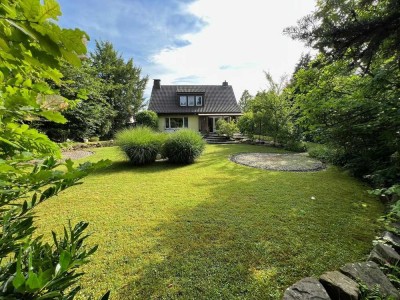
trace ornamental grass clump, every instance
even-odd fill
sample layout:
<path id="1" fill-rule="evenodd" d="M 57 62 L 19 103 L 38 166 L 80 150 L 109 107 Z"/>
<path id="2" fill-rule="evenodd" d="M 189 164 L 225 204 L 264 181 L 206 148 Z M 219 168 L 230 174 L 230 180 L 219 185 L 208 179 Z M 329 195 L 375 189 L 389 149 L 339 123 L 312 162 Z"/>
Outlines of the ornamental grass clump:
<path id="1" fill-rule="evenodd" d="M 199 157 L 202 153 L 205 147 L 205 142 L 200 134 L 194 131 L 187 129 L 182 129 L 169 135 L 168 139 L 166 141 L 163 146 L 163 156 L 168 158 L 168 161 L 172 163 L 183 164 L 188 164 L 193 163 L 195 159 Z"/>
<path id="2" fill-rule="evenodd" d="M 138 127 L 133 129 L 126 129 L 121 131 L 116 134 L 116 143 L 124 152 L 130 161 L 134 165 L 143 165 L 152 163 L 156 160 L 157 154 L 159 154 L 161 150 L 162 145 L 165 139 L 165 135 L 158 133 L 147 127 Z"/>

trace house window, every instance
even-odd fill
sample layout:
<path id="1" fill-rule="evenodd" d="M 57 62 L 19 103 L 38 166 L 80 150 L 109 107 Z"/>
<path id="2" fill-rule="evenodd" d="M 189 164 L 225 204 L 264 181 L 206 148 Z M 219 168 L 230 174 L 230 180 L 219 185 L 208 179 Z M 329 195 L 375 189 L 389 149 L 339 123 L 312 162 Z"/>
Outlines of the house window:
<path id="1" fill-rule="evenodd" d="M 196 106 L 202 106 L 203 104 L 203 97 L 201 96 L 196 96 Z"/>
<path id="2" fill-rule="evenodd" d="M 188 96 L 188 106 L 194 106 L 195 104 L 195 96 Z"/>
<path id="3" fill-rule="evenodd" d="M 168 129 L 175 129 L 184 128 L 188 128 L 188 117 L 168 117 L 167 116 L 165 125 L 166 124 L 165 128 Z"/>
<path id="4" fill-rule="evenodd" d="M 185 95 L 183 96 L 181 96 L 179 97 L 180 101 L 180 106 L 187 106 L 187 96 Z"/>
<path id="5" fill-rule="evenodd" d="M 203 106 L 203 95 L 193 95 L 188 94 L 184 95 L 179 95 L 179 105 L 182 107 L 191 106 L 189 107 L 198 106 Z"/>

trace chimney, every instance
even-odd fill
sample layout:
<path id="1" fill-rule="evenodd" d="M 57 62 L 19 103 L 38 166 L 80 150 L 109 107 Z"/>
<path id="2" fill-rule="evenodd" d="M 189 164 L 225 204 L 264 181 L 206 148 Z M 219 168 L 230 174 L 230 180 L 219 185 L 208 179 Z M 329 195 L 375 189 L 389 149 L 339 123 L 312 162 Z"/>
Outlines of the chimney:
<path id="1" fill-rule="evenodd" d="M 161 80 L 159 79 L 154 79 L 153 88 L 154 89 L 160 89 L 161 87 Z"/>
<path id="2" fill-rule="evenodd" d="M 225 80 L 222 84 L 222 86 L 227 87 L 228 86 L 228 82 Z"/>

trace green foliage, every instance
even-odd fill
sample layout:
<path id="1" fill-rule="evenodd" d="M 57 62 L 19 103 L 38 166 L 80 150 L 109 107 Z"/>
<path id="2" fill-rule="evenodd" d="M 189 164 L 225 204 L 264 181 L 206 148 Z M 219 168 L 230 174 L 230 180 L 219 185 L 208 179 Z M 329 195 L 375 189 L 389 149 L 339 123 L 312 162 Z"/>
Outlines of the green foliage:
<path id="1" fill-rule="evenodd" d="M 352 61 L 352 66 L 358 67 L 365 73 L 375 72 L 370 69 L 372 63 L 375 59 L 382 60 L 392 60 L 395 56 L 395 60 L 392 63 L 396 65 L 400 56 L 399 48 L 400 40 L 400 29 L 399 25 L 400 19 L 400 3 L 396 0 L 385 0 L 381 1 L 365 0 L 350 0 L 328 1 L 318 1 L 316 10 L 311 14 L 298 21 L 298 26 L 292 27 L 285 29 L 286 33 L 292 36 L 292 38 L 301 40 L 318 50 L 326 56 L 333 62 L 343 59 Z"/>
<path id="2" fill-rule="evenodd" d="M 42 118 L 57 122 L 66 122 L 60 111 L 72 103 L 58 94 L 48 82 L 53 82 L 57 85 L 61 84 L 62 75 L 57 69 L 61 60 L 65 60 L 69 63 L 79 65 L 80 61 L 79 56 L 86 52 L 86 48 L 82 42 L 83 32 L 77 29 L 73 30 L 59 28 L 54 22 L 61 13 L 58 3 L 54 1 L 47 1 L 42 5 L 39 0 L 32 0 L 26 1 L 18 0 L 11 3 L 3 2 L 0 11 L 0 59 L 2 63 L 0 67 L 0 92 L 2 96 L 0 100 L 0 144 L 2 151 L 2 156 L 12 156 L 25 151 L 34 152 L 35 156 L 40 153 L 58 155 L 57 148 L 43 135 L 23 124 L 35 119 Z"/>
<path id="3" fill-rule="evenodd" d="M 194 162 L 196 158 L 200 156 L 204 150 L 205 146 L 205 141 L 199 133 L 189 129 L 182 129 L 169 134 L 168 138 L 163 146 L 162 152 L 164 157 L 167 157 L 169 162 L 179 164 L 190 164 Z"/>
<path id="4" fill-rule="evenodd" d="M 108 102 L 105 93 L 105 82 L 100 78 L 96 77 L 96 71 L 89 59 L 85 59 L 80 67 L 73 66 L 68 64 L 63 64 L 61 69 L 64 76 L 64 83 L 60 89 L 60 93 L 65 97 L 71 99 L 80 97 L 85 99 L 80 100 L 73 106 L 63 112 L 63 116 L 69 121 L 63 124 L 45 122 L 35 123 L 38 128 L 43 131 L 54 141 L 62 142 L 68 139 L 79 141 L 92 136 L 103 136 L 109 133 L 111 126 L 111 121 L 116 113 Z"/>
<path id="5" fill-rule="evenodd" d="M 291 95 L 290 90 L 286 88 L 287 82 L 285 77 L 281 78 L 280 82 L 275 82 L 270 74 L 265 71 L 265 75 L 268 83 L 268 89 L 263 91 L 259 91 L 254 98 L 249 99 L 246 104 L 247 110 L 243 116 L 239 118 L 238 125 L 241 132 L 251 137 L 255 135 L 268 136 L 272 138 L 274 145 L 278 144 L 285 147 L 289 150 L 298 151 L 304 151 L 304 146 L 299 142 L 300 138 L 294 125 L 295 109 L 291 100 Z"/>
<path id="6" fill-rule="evenodd" d="M 245 134 L 251 138 L 253 137 L 256 131 L 256 126 L 253 112 L 245 112 L 238 120 L 238 124 L 237 124 L 239 129 L 242 134 Z"/>
<path id="7" fill-rule="evenodd" d="M 275 144 L 284 142 L 288 135 L 290 135 L 293 126 L 292 121 L 292 104 L 288 101 L 288 97 L 283 90 L 287 82 L 283 77 L 279 83 L 274 82 L 270 74 L 265 73 L 269 86 L 268 90 L 259 92 L 257 94 L 250 104 L 251 110 L 253 113 L 256 133 L 271 136 Z"/>
<path id="8" fill-rule="evenodd" d="M 360 281 L 358 282 L 359 286 L 359 290 L 360 292 L 359 299 L 366 300 L 393 300 L 393 298 L 386 296 L 381 293 L 379 285 L 374 286 L 372 289 L 370 288 L 362 282 Z"/>
<path id="9" fill-rule="evenodd" d="M 83 273 L 77 272 L 77 268 L 88 261 L 86 260 L 97 248 L 85 249 L 84 243 L 87 236 L 82 234 L 88 223 L 81 222 L 64 230 L 64 236 L 59 240 L 54 233 L 54 244 L 43 243 L 41 236 L 35 233 L 33 209 L 39 204 L 69 187 L 75 184 L 91 170 L 108 164 L 102 161 L 95 165 L 86 163 L 75 168 L 70 160 L 60 164 L 53 156 L 60 157 L 59 147 L 42 134 L 27 125 L 32 121 L 40 119 L 61 123 L 67 121 L 60 112 L 74 103 L 61 96 L 56 88 L 63 84 L 62 74 L 59 70 L 61 62 L 80 65 L 80 56 L 86 53 L 86 48 L 82 41 L 85 32 L 78 30 L 61 29 L 55 22 L 61 14 L 58 3 L 53 0 L 18 0 L 14 1 L 2 1 L 0 9 L 0 95 L 0 227 L 2 231 L 0 237 L 0 299 L 73 299 L 80 288 L 77 284 Z"/>
<path id="10" fill-rule="evenodd" d="M 136 119 L 137 125 L 142 126 L 146 126 L 156 130 L 158 129 L 158 115 L 153 111 L 148 110 L 146 111 L 142 111 L 137 113 L 136 115 Z"/>
<path id="11" fill-rule="evenodd" d="M 303 152 L 307 150 L 306 144 L 303 142 L 292 139 L 288 139 L 290 140 L 287 140 L 283 147 L 286 150 L 296 152 Z"/>
<path id="12" fill-rule="evenodd" d="M 78 280 L 84 274 L 76 272 L 77 268 L 88 262 L 87 258 L 96 251 L 97 247 L 86 249 L 83 242 L 88 236 L 81 236 L 88 224 L 84 222 L 78 223 L 74 228 L 70 227 L 64 230 L 64 235 L 59 241 L 54 233 L 54 244 L 43 243 L 41 235 L 35 238 L 31 237 L 35 231 L 32 210 L 39 204 L 69 187 L 77 184 L 80 179 L 96 168 L 103 167 L 109 163 L 105 161 L 96 164 L 86 163 L 74 168 L 72 161 L 68 160 L 64 163 L 58 163 L 52 156 L 38 163 L 33 166 L 29 163 L 22 163 L 19 159 L 0 161 L 0 180 L 2 188 L 0 192 L 0 208 L 1 212 L 0 225 L 3 230 L 0 239 L 0 259 L 5 263 L 0 266 L 0 297 L 23 299 L 36 299 L 40 297 L 57 297 L 61 299 L 72 299 L 79 290 Z M 59 166 L 64 166 L 67 172 L 61 171 Z"/>
<path id="13" fill-rule="evenodd" d="M 298 109 L 298 126 L 303 129 L 308 137 L 317 142 L 329 144 L 340 157 L 335 159 L 357 176 L 367 179 L 376 187 L 388 187 L 400 181 L 400 161 L 398 155 L 400 148 L 400 104 L 398 100 L 400 98 L 399 35 L 400 7 L 398 1 L 389 0 L 375 2 L 371 1 L 342 1 L 319 1 L 315 12 L 301 20 L 297 26 L 286 30 L 294 38 L 305 41 L 320 51 L 320 54 L 305 67 L 300 67 L 296 73 L 291 90 L 294 102 Z"/>
<path id="14" fill-rule="evenodd" d="M 334 164 L 339 165 L 343 164 L 344 159 L 343 157 L 343 153 L 338 152 L 338 150 L 332 147 L 327 146 L 327 145 L 320 144 L 316 144 L 312 146 L 308 146 L 308 152 L 310 156 L 319 160 L 326 163 L 330 163 Z"/>
<path id="15" fill-rule="evenodd" d="M 110 42 L 96 42 L 96 49 L 91 55 L 91 61 L 96 73 L 95 75 L 103 81 L 104 93 L 106 100 L 115 112 L 115 116 L 111 117 L 112 122 L 110 130 L 106 136 L 111 137 L 117 131 L 127 127 L 131 117 L 144 106 L 144 100 L 143 95 L 145 87 L 147 83 L 148 77 L 141 77 L 141 69 L 134 66 L 133 59 L 129 59 L 126 63 Z"/>
<path id="16" fill-rule="evenodd" d="M 129 159 L 133 165 L 143 165 L 152 163 L 156 160 L 157 154 L 159 154 L 161 150 L 162 145 L 165 139 L 165 135 L 154 131 L 150 128 L 146 127 L 139 127 L 131 129 L 125 129 L 121 131 L 116 134 L 116 143 L 123 151 Z"/>
<path id="17" fill-rule="evenodd" d="M 239 132 L 239 130 L 238 126 L 234 120 L 229 121 L 229 122 L 223 119 L 219 119 L 217 122 L 216 127 L 217 125 L 217 133 L 221 135 L 225 135 L 229 138 L 233 137 L 234 134 Z"/>
<path id="18" fill-rule="evenodd" d="M 249 111 L 250 107 L 249 106 L 250 103 L 253 98 L 253 97 L 249 92 L 248 90 L 244 90 L 241 97 L 239 101 L 239 105 L 242 111 L 245 112 Z"/>

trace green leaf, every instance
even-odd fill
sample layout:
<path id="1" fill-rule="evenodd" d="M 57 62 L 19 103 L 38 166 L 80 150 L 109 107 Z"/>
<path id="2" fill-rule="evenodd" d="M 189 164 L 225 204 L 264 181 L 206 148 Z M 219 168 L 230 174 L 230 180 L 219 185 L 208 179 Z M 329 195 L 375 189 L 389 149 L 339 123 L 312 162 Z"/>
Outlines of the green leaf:
<path id="1" fill-rule="evenodd" d="M 61 272 L 67 270 L 70 264 L 72 259 L 71 255 L 68 251 L 64 250 L 61 253 L 59 263 L 61 268 Z"/>
<path id="2" fill-rule="evenodd" d="M 61 293 L 56 291 L 52 291 L 52 292 L 47 293 L 37 298 L 37 300 L 52 299 L 57 299 L 62 298 L 62 294 Z"/>
<path id="3" fill-rule="evenodd" d="M 36 41 L 37 39 L 37 38 L 33 33 L 23 26 L 18 24 L 15 22 L 11 20 L 7 19 L 4 19 L 14 27 L 18 29 L 18 30 L 31 38 Z"/>
<path id="4" fill-rule="evenodd" d="M 23 286 L 25 282 L 25 278 L 21 271 L 21 261 L 22 251 L 21 249 L 17 258 L 17 261 L 16 274 L 13 280 L 13 286 L 17 289 L 18 289 Z"/>
<path id="5" fill-rule="evenodd" d="M 41 288 L 41 285 L 39 280 L 37 274 L 31 271 L 29 272 L 29 276 L 26 282 L 27 287 L 32 291 L 35 291 Z"/>
<path id="6" fill-rule="evenodd" d="M 81 61 L 79 57 L 74 52 L 68 51 L 64 49 L 60 49 L 62 55 L 65 60 L 74 66 L 78 67 L 81 66 Z"/>
<path id="7" fill-rule="evenodd" d="M 110 291 L 109 291 L 101 297 L 100 300 L 108 300 L 110 295 Z"/>
<path id="8" fill-rule="evenodd" d="M 39 114 L 44 117 L 48 120 L 58 123 L 64 124 L 68 121 L 67 120 L 60 112 L 56 111 L 44 111 Z"/>
<path id="9" fill-rule="evenodd" d="M 18 289 L 23 286 L 25 282 L 25 278 L 22 274 L 22 272 L 21 274 L 20 272 L 16 274 L 12 282 L 15 289 Z"/>
<path id="10" fill-rule="evenodd" d="M 20 4 L 23 11 L 24 16 L 28 19 L 31 19 L 36 20 L 36 19 L 39 14 L 41 6 L 40 5 L 40 1 L 38 0 L 25 0 L 20 2 L 22 3 Z"/>
<path id="11" fill-rule="evenodd" d="M 54 0 L 44 0 L 44 4 L 41 8 L 40 12 L 40 16 L 38 17 L 38 21 L 41 22 L 49 18 L 57 20 L 59 18 L 57 17 L 62 15 L 59 4 Z"/>

